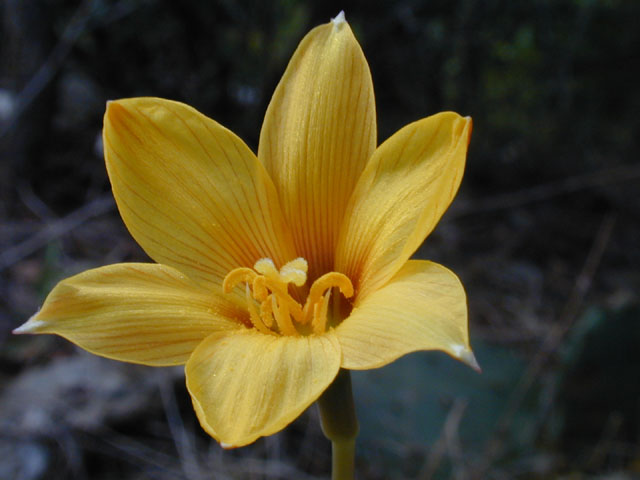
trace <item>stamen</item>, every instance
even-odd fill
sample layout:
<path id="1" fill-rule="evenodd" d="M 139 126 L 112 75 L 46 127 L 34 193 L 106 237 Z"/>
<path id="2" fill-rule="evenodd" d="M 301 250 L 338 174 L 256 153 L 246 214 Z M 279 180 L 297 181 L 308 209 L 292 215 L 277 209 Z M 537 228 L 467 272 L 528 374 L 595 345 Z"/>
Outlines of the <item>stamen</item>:
<path id="1" fill-rule="evenodd" d="M 261 318 L 266 326 L 271 329 L 274 323 L 273 316 L 273 310 L 271 306 L 272 305 L 271 301 L 267 300 L 262 302 L 260 312 Z"/>
<path id="2" fill-rule="evenodd" d="M 304 285 L 307 279 L 308 264 L 304 258 L 299 257 L 285 264 L 278 270 L 272 260 L 268 258 L 259 259 L 254 265 L 253 269 L 242 267 L 232 270 L 224 279 L 222 286 L 225 293 L 229 293 L 241 282 L 245 282 L 245 295 L 251 324 L 263 334 L 297 336 L 301 334 L 296 327 L 295 322 L 302 325 L 311 323 L 311 331 L 315 334 L 322 334 L 327 330 L 327 318 L 332 288 L 337 287 L 347 299 L 354 294 L 353 285 L 346 275 L 336 272 L 327 273 L 316 280 L 310 288 L 304 307 L 289 294 L 289 284 L 300 286 Z"/>
<path id="3" fill-rule="evenodd" d="M 275 295 L 271 295 L 271 301 L 273 313 L 277 324 L 281 333 L 285 335 L 294 336 L 298 336 L 299 333 L 294 326 L 290 315 L 285 305 L 281 305 L 277 300 Z"/>
<path id="4" fill-rule="evenodd" d="M 256 276 L 253 281 L 252 285 L 254 298 L 260 302 L 264 302 L 267 298 L 269 294 L 267 287 L 267 279 L 263 276 Z"/>
<path id="5" fill-rule="evenodd" d="M 249 284 L 245 283 L 245 289 L 246 299 L 251 320 L 252 323 L 256 329 L 262 333 L 275 335 L 275 333 L 271 330 L 264 324 L 262 319 L 258 312 L 250 291 Z"/>
<path id="6" fill-rule="evenodd" d="M 303 317 L 302 308 L 298 302 L 287 292 L 287 285 L 281 282 L 274 281 L 265 277 L 259 276 L 254 281 L 254 298 L 262 302 L 266 301 L 270 291 L 277 296 L 280 304 L 284 304 L 286 303 L 290 312 L 296 321 L 300 321 Z"/>
<path id="7" fill-rule="evenodd" d="M 343 295 L 347 298 L 350 298 L 354 292 L 353 286 L 349 278 L 344 274 L 337 272 L 329 272 L 316 280 L 311 287 L 304 309 L 303 308 L 304 316 L 303 323 L 307 323 L 315 318 L 314 306 L 319 303 L 322 297 L 326 291 L 333 287 L 338 287 Z"/>
<path id="8" fill-rule="evenodd" d="M 257 276 L 256 272 L 249 268 L 244 267 L 240 267 L 233 270 L 227 274 L 223 281 L 222 287 L 224 292 L 225 293 L 229 294 L 238 283 L 243 282 L 249 283 L 253 281 Z"/>

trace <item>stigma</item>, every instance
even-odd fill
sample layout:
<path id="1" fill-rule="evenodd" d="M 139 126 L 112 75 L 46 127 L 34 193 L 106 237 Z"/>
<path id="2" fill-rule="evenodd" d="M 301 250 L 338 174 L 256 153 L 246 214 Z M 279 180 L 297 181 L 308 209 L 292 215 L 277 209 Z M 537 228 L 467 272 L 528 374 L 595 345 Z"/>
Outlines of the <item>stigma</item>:
<path id="1" fill-rule="evenodd" d="M 297 336 L 306 333 L 323 334 L 328 328 L 328 315 L 332 288 L 338 288 L 345 298 L 353 297 L 354 291 L 352 283 L 346 275 L 338 272 L 328 272 L 314 281 L 310 288 L 304 305 L 298 302 L 291 294 L 288 286 L 302 287 L 307 282 L 308 262 L 300 257 L 286 263 L 278 270 L 271 259 L 263 258 L 257 261 L 253 268 L 241 267 L 230 271 L 224 279 L 222 286 L 224 292 L 228 294 L 239 284 L 243 283 L 251 325 L 263 334 Z"/>

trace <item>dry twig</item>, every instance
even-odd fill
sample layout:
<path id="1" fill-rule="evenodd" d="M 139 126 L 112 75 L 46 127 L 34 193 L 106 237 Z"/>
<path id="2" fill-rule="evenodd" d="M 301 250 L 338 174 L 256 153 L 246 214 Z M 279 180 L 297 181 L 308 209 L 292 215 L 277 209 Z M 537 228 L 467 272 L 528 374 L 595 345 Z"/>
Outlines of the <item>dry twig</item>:
<path id="1" fill-rule="evenodd" d="M 505 437 L 512 423 L 526 396 L 540 376 L 544 367 L 552 353 L 556 351 L 578 315 L 609 241 L 615 222 L 615 215 L 610 213 L 604 217 L 594 239 L 581 270 L 576 277 L 572 291 L 556 323 L 551 327 L 542 344 L 538 353 L 530 363 L 525 373 L 511 395 L 507 407 L 498 422 L 495 431 L 487 442 L 487 446 L 482 460 L 483 464 L 475 473 L 474 478 L 481 479 L 486 478 L 486 473 L 494 461 L 500 456 L 504 449 Z"/>
<path id="2" fill-rule="evenodd" d="M 429 480 L 433 478 L 437 471 L 445 455 L 448 455 L 454 467 L 454 478 L 465 478 L 463 470 L 460 468 L 462 455 L 459 444 L 458 433 L 458 429 L 467 407 L 468 403 L 466 400 L 456 399 L 448 414 L 439 437 L 434 444 L 426 461 L 418 477 L 421 480 Z"/>
<path id="3" fill-rule="evenodd" d="M 503 194 L 461 202 L 447 215 L 449 220 L 477 213 L 516 208 L 562 195 L 592 188 L 615 184 L 640 179 L 640 164 L 633 164 L 569 177 L 562 180 Z"/>
<path id="4" fill-rule="evenodd" d="M 88 220 L 106 213 L 112 210 L 115 205 L 112 194 L 109 193 L 95 199 L 77 210 L 62 218 L 47 224 L 39 231 L 22 242 L 0 253 L 0 272 L 13 265 L 57 238 L 76 228 Z"/>

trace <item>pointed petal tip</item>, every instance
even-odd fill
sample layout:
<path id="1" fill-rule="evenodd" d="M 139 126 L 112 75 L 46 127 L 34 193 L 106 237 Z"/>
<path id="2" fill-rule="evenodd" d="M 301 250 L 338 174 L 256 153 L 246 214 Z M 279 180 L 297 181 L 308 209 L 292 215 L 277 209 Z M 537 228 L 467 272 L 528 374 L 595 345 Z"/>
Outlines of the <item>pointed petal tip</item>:
<path id="1" fill-rule="evenodd" d="M 475 356 L 471 350 L 464 350 L 460 355 L 460 359 L 478 373 L 482 373 L 482 369 L 479 365 Z"/>
<path id="2" fill-rule="evenodd" d="M 472 351 L 469 347 L 461 345 L 453 345 L 451 348 L 454 357 L 465 363 L 478 373 L 482 373 L 481 367 L 479 365 Z"/>
<path id="3" fill-rule="evenodd" d="M 473 128 L 473 124 L 472 117 L 468 116 L 466 116 L 465 118 L 464 116 L 465 123 L 465 127 L 468 128 L 467 139 L 467 146 L 470 142 Z"/>
<path id="4" fill-rule="evenodd" d="M 347 23 L 346 21 L 345 14 L 343 10 L 341 10 L 336 17 L 332 18 L 331 20 L 335 29 L 337 29 L 343 24 Z"/>
<path id="5" fill-rule="evenodd" d="M 148 105 L 157 99 L 154 98 L 146 97 L 131 97 L 127 98 L 123 98 L 106 101 L 105 118 L 107 118 L 113 122 L 119 122 L 124 120 L 128 114 L 132 114 L 136 106 L 143 107 Z"/>
<path id="6" fill-rule="evenodd" d="M 118 113 L 118 112 L 123 110 L 122 100 L 120 99 L 111 99 L 106 101 L 105 108 L 105 116 L 114 113 Z"/>
<path id="7" fill-rule="evenodd" d="M 40 327 L 44 326 L 46 322 L 39 320 L 34 317 L 38 314 L 32 316 L 29 320 L 22 325 L 16 328 L 11 332 L 14 334 L 26 334 L 37 333 L 37 331 Z"/>
<path id="8" fill-rule="evenodd" d="M 461 132 L 467 129 L 471 129 L 473 125 L 472 117 L 470 116 L 459 116 L 458 119 L 459 119 L 459 123 L 457 125 L 457 129 Z"/>
<path id="9" fill-rule="evenodd" d="M 105 127 L 106 125 L 107 119 L 112 122 L 117 122 L 121 118 L 123 113 L 125 109 L 120 100 L 108 100 L 106 103 L 105 116 L 104 114 L 105 120 Z"/>

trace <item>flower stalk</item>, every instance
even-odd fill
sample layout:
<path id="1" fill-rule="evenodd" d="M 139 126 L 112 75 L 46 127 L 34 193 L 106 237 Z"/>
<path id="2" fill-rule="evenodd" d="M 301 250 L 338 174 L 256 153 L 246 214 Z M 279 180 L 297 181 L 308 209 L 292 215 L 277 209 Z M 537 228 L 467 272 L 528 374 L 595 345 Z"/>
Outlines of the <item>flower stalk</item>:
<path id="1" fill-rule="evenodd" d="M 354 404 L 349 370 L 341 369 L 332 383 L 318 400 L 319 409 L 321 420 L 321 425 L 324 435 L 332 442 L 332 480 L 354 480 L 355 440 L 359 430 Z"/>

